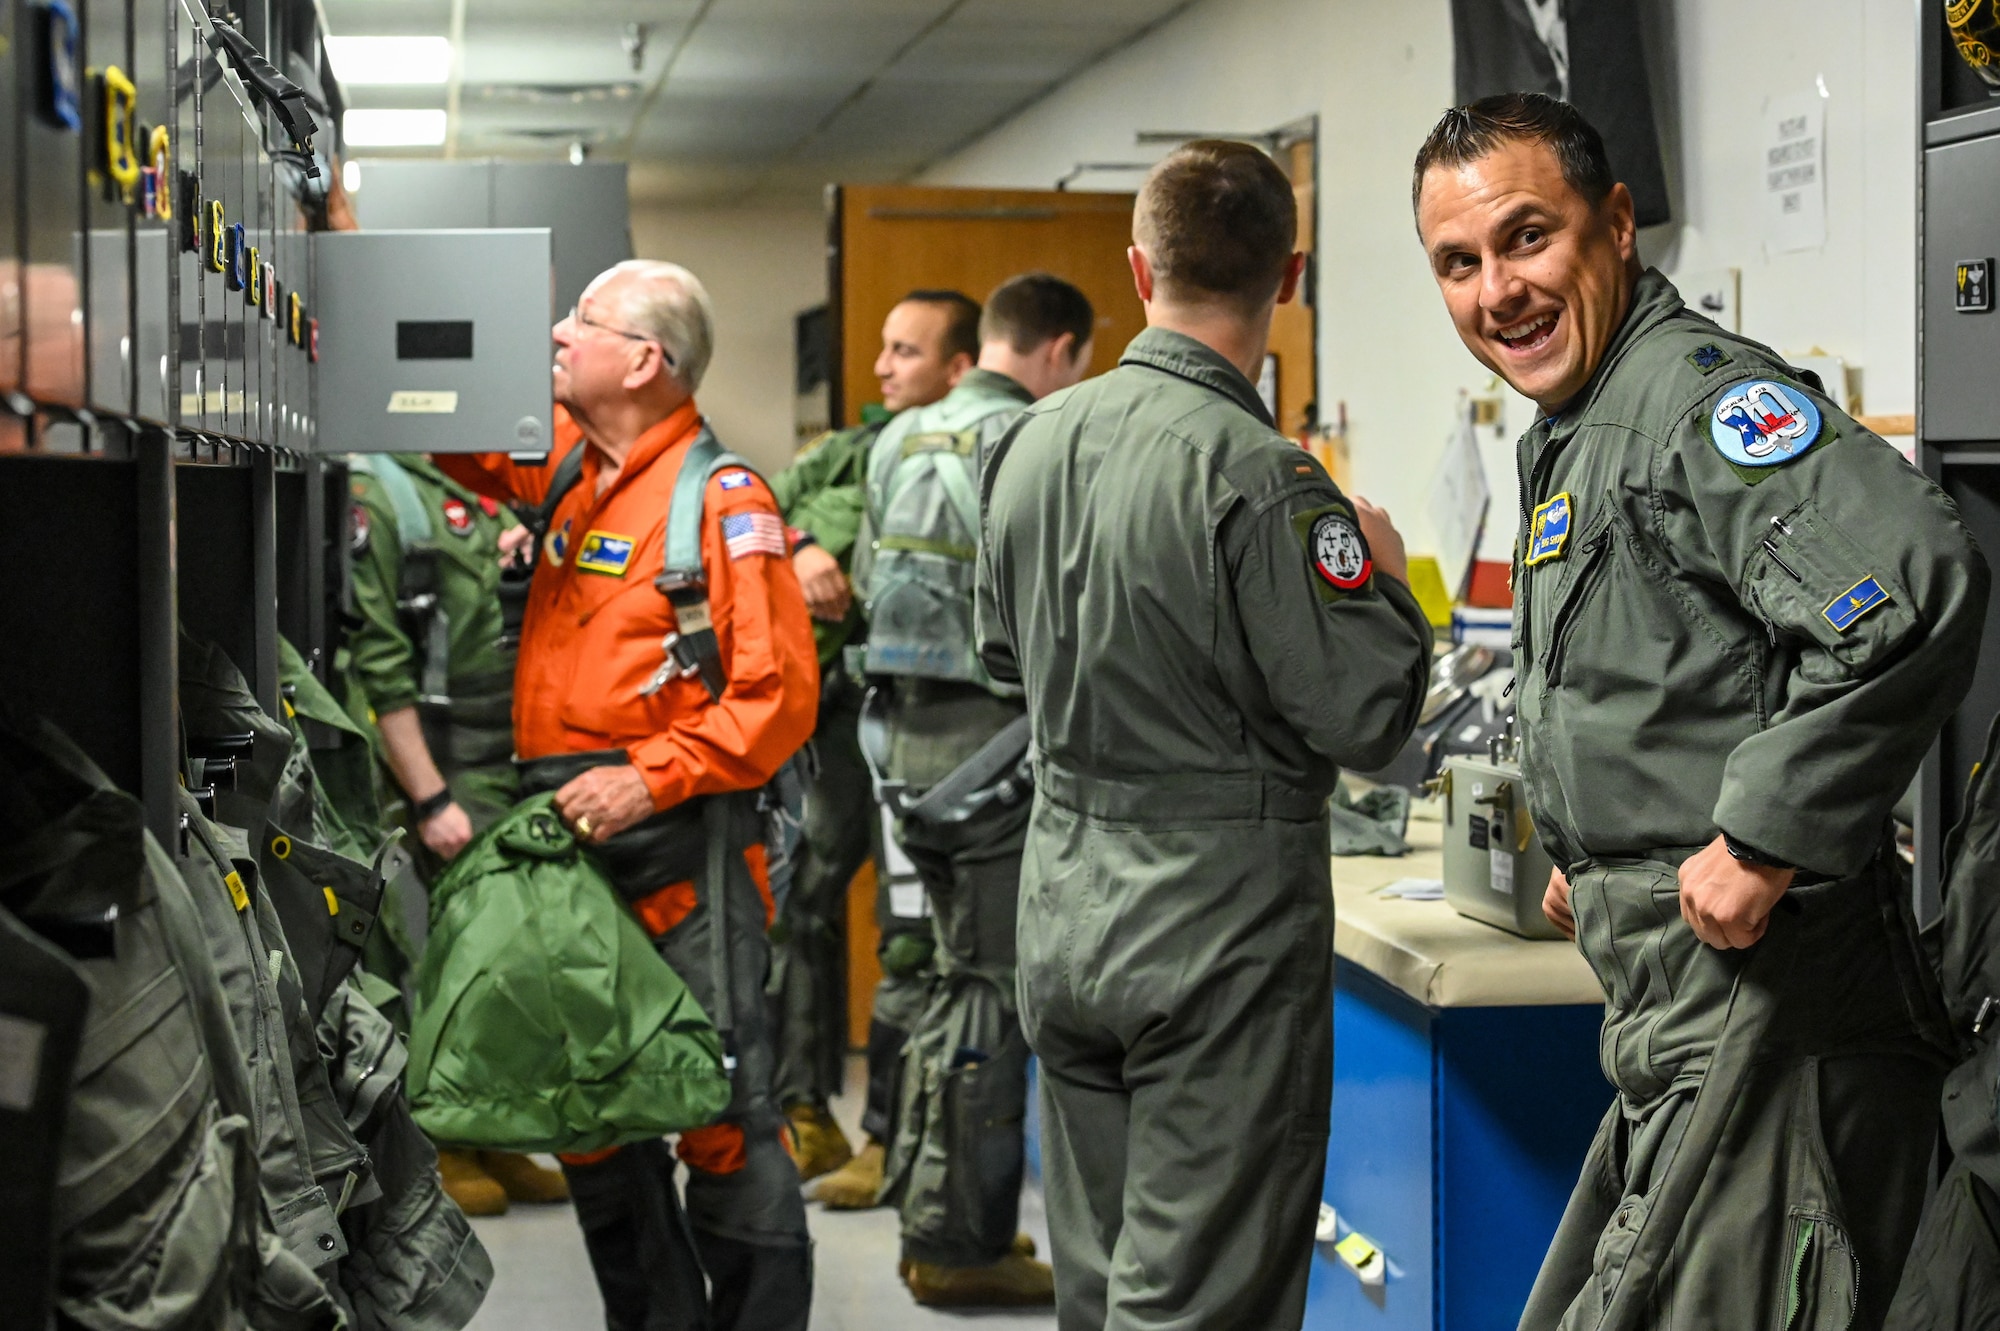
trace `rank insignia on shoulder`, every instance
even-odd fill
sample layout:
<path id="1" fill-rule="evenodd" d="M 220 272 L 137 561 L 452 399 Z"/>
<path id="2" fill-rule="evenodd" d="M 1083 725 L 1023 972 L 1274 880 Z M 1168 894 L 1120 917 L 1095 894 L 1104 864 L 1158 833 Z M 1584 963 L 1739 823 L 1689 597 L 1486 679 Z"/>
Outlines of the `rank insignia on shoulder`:
<path id="1" fill-rule="evenodd" d="M 1711 343 L 1697 348 L 1685 358 L 1692 366 L 1705 375 L 1731 362 L 1733 358 L 1716 345 Z"/>
<path id="2" fill-rule="evenodd" d="M 454 496 L 447 496 L 443 501 L 441 507 L 443 516 L 450 531 L 457 535 L 465 535 L 471 532 L 473 527 L 473 520 L 469 506 L 462 500 Z"/>
<path id="3" fill-rule="evenodd" d="M 1561 558 L 1572 526 L 1573 500 L 1569 493 L 1564 492 L 1537 506 L 1531 516 L 1528 548 L 1523 560 L 1524 567 Z"/>
<path id="4" fill-rule="evenodd" d="M 636 544 L 632 538 L 602 531 L 592 530 L 586 534 L 576 553 L 575 565 L 578 570 L 623 577 Z"/>
<path id="5" fill-rule="evenodd" d="M 719 487 L 726 491 L 747 488 L 752 484 L 752 478 L 749 472 L 742 470 L 735 470 L 722 473 L 719 478 Z"/>
<path id="6" fill-rule="evenodd" d="M 1356 523 L 1343 509 L 1335 508 L 1322 512 L 1313 519 L 1308 535 L 1308 549 L 1315 571 L 1329 584 L 1343 592 L 1355 591 L 1364 586 L 1373 574 L 1372 556 Z"/>
<path id="7" fill-rule="evenodd" d="M 1844 633 L 1863 617 L 1892 598 L 1875 577 L 1871 576 L 1862 580 L 1833 600 L 1822 612 L 1823 617 L 1836 631 Z"/>
<path id="8" fill-rule="evenodd" d="M 565 520 L 561 527 L 550 532 L 544 543 L 545 551 L 553 566 L 559 567 L 563 565 L 568 549 L 571 520 Z"/>
<path id="9" fill-rule="evenodd" d="M 1740 467 L 1761 468 L 1783 464 L 1799 458 L 1821 438 L 1822 414 L 1802 389 L 1765 379 L 1750 379 L 1732 386 L 1717 400 L 1710 422 L 1711 441 L 1726 460 Z"/>

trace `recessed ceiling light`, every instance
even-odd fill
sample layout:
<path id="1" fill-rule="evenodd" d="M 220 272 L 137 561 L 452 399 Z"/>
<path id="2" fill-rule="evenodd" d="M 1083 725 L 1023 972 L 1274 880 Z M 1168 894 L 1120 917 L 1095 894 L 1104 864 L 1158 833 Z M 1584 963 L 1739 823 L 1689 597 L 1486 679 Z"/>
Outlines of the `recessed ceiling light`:
<path id="1" fill-rule="evenodd" d="M 350 194 L 358 192 L 361 187 L 361 177 L 360 162 L 349 159 L 342 164 L 342 180 L 343 188 Z"/>
<path id="2" fill-rule="evenodd" d="M 449 80 L 453 51 L 448 38 L 428 36 L 330 36 L 325 39 L 326 51 L 336 77 L 342 84 L 365 85 L 412 84 L 443 84 Z"/>
<path id="3" fill-rule="evenodd" d="M 436 146 L 445 143 L 447 131 L 447 113 L 440 109 L 355 109 L 344 112 L 341 137 L 348 146 L 365 147 Z"/>

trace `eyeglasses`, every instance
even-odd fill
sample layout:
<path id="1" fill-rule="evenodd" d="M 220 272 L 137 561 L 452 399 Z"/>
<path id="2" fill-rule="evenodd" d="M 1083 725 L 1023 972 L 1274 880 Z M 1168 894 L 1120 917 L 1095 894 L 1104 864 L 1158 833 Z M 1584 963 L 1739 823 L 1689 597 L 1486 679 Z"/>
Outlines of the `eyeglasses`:
<path id="1" fill-rule="evenodd" d="M 613 327 L 581 314 L 580 304 L 572 307 L 567 317 L 573 324 L 605 332 L 630 340 L 647 343 L 658 347 L 668 367 L 677 368 L 676 358 L 658 337 Z"/>

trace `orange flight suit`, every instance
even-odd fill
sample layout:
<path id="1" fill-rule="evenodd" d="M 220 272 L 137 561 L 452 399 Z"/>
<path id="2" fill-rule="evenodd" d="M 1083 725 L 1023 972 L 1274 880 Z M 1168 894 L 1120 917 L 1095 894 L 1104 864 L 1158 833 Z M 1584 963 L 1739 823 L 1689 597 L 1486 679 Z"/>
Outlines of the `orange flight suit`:
<path id="1" fill-rule="evenodd" d="M 710 608 L 727 682 L 722 698 L 712 699 L 699 677 L 671 678 L 648 697 L 641 692 L 668 657 L 661 641 L 677 626 L 674 608 L 653 582 L 664 566 L 666 515 L 682 462 L 701 425 L 692 399 L 639 437 L 607 490 L 597 495 L 602 456 L 587 451 L 579 480 L 554 511 L 531 585 L 516 670 L 514 725 L 517 755 L 525 760 L 561 753 L 623 748 L 663 811 L 692 797 L 758 788 L 809 739 L 815 726 L 819 688 L 817 652 L 803 593 L 792 569 L 778 506 L 763 481 L 748 471 L 727 468 L 708 481 L 701 546 Z M 580 428 L 558 408 L 555 447 L 544 464 L 523 467 L 502 454 L 437 455 L 441 470 L 475 491 L 515 503 L 540 504 L 561 457 L 584 444 Z M 683 1134 L 679 1154 L 691 1164 L 720 1174 L 743 1167 L 741 1129 L 721 1124 Z M 693 883 L 666 884 L 634 908 L 655 937 L 675 927 L 697 904 Z M 724 518 L 768 514 L 735 539 L 724 537 Z M 770 908 L 761 846 L 745 856 Z"/>

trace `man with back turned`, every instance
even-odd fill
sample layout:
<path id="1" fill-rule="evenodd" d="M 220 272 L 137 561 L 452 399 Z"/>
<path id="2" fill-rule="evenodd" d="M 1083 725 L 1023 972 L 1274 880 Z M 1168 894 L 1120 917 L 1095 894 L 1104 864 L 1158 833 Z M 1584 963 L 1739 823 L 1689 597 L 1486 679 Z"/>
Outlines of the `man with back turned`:
<path id="1" fill-rule="evenodd" d="M 1943 492 L 1829 400 L 1814 377 L 1686 308 L 1670 282 L 1638 262 L 1631 196 L 1612 174 L 1598 133 L 1567 103 L 1518 93 L 1447 111 L 1417 156 L 1413 188 L 1419 238 L 1467 348 L 1541 409 L 1519 444 L 1523 525 L 1514 566 L 1518 702 L 1532 818 L 1556 866 L 1544 910 L 1576 939 L 1606 990 L 1600 1063 L 1617 1090 L 1521 1320 L 1523 1328 L 1881 1327 L 1925 1195 L 1945 1041 L 1937 995 L 1916 945 L 1908 875 L 1894 851 L 1889 812 L 1970 681 L 1987 602 L 1988 570 Z"/>
<path id="2" fill-rule="evenodd" d="M 1298 1327 L 1326 1152 L 1331 1076 L 1332 904 L 1325 805 L 1342 765 L 1380 766 L 1412 731 L 1425 690 L 1431 631 L 1407 588 L 1401 539 L 1382 511 L 1340 493 L 1317 462 L 1277 433 L 1255 389 L 1275 305 L 1294 296 L 1302 268 L 1291 184 L 1264 153 L 1241 143 L 1198 141 L 1175 151 L 1150 174 L 1137 200 L 1130 261 L 1149 324 L 1112 372 L 1037 402 L 999 444 L 984 473 L 978 591 L 982 656 L 993 678 L 1023 685 L 1032 727 L 1036 792 L 1022 865 L 1017 939 L 1021 1023 L 1040 1063 L 1044 1175 L 1062 1329 L 1180 1326 Z"/>

